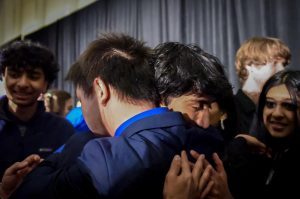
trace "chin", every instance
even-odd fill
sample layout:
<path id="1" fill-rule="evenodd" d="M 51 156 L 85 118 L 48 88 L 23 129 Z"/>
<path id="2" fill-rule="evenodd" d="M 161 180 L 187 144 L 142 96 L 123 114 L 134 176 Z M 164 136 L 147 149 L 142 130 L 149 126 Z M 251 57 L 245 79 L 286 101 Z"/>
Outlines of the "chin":
<path id="1" fill-rule="evenodd" d="M 15 100 L 14 103 L 19 106 L 24 107 L 29 107 L 35 104 L 35 102 L 29 101 L 31 102 L 25 101 L 23 101 Z"/>
<path id="2" fill-rule="evenodd" d="M 274 132 L 270 131 L 271 136 L 275 138 L 284 138 L 288 136 L 290 135 L 284 132 Z"/>

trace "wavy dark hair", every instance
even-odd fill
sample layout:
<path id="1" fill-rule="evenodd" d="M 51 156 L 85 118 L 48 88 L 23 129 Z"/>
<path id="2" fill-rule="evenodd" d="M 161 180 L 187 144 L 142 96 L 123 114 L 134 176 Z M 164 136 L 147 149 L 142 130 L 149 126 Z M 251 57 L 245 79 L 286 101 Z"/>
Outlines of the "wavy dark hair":
<path id="1" fill-rule="evenodd" d="M 50 84 L 56 79 L 58 71 L 59 71 L 59 67 L 54 55 L 51 50 L 37 42 L 33 42 L 29 40 L 19 40 L 21 41 L 16 41 L 12 43 L 12 44 L 5 48 L 1 49 L 0 56 L 0 68 L 2 75 L 5 71 L 6 67 L 10 67 L 10 68 L 18 70 L 20 68 L 24 68 L 26 72 L 26 70 L 31 70 L 35 68 L 41 68 L 45 76 L 46 81 Z"/>

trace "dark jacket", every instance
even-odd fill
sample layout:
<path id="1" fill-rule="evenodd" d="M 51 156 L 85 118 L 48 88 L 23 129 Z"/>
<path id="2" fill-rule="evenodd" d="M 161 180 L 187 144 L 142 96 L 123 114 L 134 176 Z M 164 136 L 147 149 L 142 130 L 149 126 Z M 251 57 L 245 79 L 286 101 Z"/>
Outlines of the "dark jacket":
<path id="1" fill-rule="evenodd" d="M 265 199 L 300 198 L 299 189 L 300 187 L 298 182 L 300 176 L 299 172 L 300 164 L 297 158 L 299 155 L 300 150 L 298 138 L 298 143 L 290 140 L 276 140 L 268 144 L 272 149 L 272 156 L 271 158 L 264 155 L 253 152 L 251 148 L 247 144 L 245 138 L 236 138 L 233 142 L 229 148 L 228 146 L 228 158 L 223 162 L 226 168 L 229 185 L 232 194 L 235 199 L 244 199 L 263 198 Z"/>
<path id="2" fill-rule="evenodd" d="M 53 114 L 45 112 L 43 103 L 39 102 L 37 110 L 33 117 L 29 121 L 25 122 L 21 121 L 11 113 L 8 110 L 8 99 L 4 96 L 0 101 L 0 176 L 2 176 L 6 168 L 15 162 L 23 160 L 26 157 L 31 154 L 37 154 L 44 158 L 46 157 L 54 151 L 60 146 L 65 143 L 68 138 L 75 132 L 71 124 L 66 120 Z"/>
<path id="3" fill-rule="evenodd" d="M 256 118 L 256 106 L 252 100 L 251 100 L 240 88 L 234 97 L 236 106 L 238 122 L 237 123 L 237 132 L 240 133 L 245 133 L 249 134 L 252 129 L 254 118 Z"/>
<path id="4" fill-rule="evenodd" d="M 99 136 L 94 134 L 90 131 L 84 131 L 76 133 L 67 140 L 62 151 L 58 153 L 56 153 L 47 158 L 44 162 L 48 161 L 52 163 L 49 163 L 54 165 L 57 164 L 55 167 L 59 168 L 65 166 L 69 165 L 74 163 L 80 155 L 86 143 L 93 139 L 101 137 L 105 137 L 103 136 Z M 56 160 L 54 162 L 52 156 L 56 156 L 60 157 Z"/>
<path id="5" fill-rule="evenodd" d="M 172 112 L 165 112 L 160 114 L 149 116 L 139 120 L 128 126 L 120 136 L 116 137 L 94 139 L 87 143 L 80 157 L 77 162 L 68 167 L 62 168 L 50 171 L 53 168 L 45 166 L 37 172 L 33 172 L 35 176 L 30 180 L 25 181 L 19 189 L 14 194 L 12 198 L 162 198 L 162 193 L 165 176 L 169 168 L 171 161 L 175 154 L 179 154 L 181 150 L 189 150 L 194 149 L 210 158 L 212 153 L 223 150 L 223 140 L 221 135 L 216 129 L 210 128 L 206 130 L 188 126 L 180 113 Z"/>

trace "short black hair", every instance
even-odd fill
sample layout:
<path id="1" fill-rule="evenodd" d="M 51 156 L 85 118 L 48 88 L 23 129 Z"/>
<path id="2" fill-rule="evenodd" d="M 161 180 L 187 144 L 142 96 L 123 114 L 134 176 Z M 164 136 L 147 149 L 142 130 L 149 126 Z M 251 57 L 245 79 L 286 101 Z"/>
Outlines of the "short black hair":
<path id="1" fill-rule="evenodd" d="M 66 78 L 74 83 L 76 87 L 81 87 L 87 96 L 91 95 L 93 82 L 95 78 L 99 77 L 106 83 L 113 87 L 117 91 L 118 95 L 121 99 L 126 99 L 130 101 L 143 100 L 158 104 L 159 96 L 155 86 L 154 75 L 154 70 L 150 63 L 152 56 L 152 52 L 151 48 L 147 47 L 144 42 L 139 41 L 127 35 L 123 34 L 108 33 L 90 43 L 88 47 L 79 58 L 71 67 Z"/>
<path id="2" fill-rule="evenodd" d="M 52 54 L 51 50 L 37 42 L 33 42 L 29 40 L 19 40 L 21 41 L 16 41 L 11 44 L 5 48 L 1 49 L 0 56 L 0 66 L 2 75 L 5 71 L 5 68 L 8 67 L 13 69 L 24 68 L 25 70 L 28 68 L 32 69 L 35 68 L 41 68 L 45 76 L 45 80 L 50 84 L 56 79 L 59 69 L 58 64 L 53 53 Z"/>
<path id="3" fill-rule="evenodd" d="M 169 98 L 174 97 L 178 97 L 190 93 L 201 95 L 204 93 L 216 99 L 223 92 L 224 88 L 228 89 L 232 89 L 231 85 L 228 81 L 224 73 L 223 67 L 217 58 L 205 52 L 199 47 L 195 45 L 178 43 L 176 42 L 167 42 L 158 45 L 154 50 L 154 60 L 153 62 L 155 70 L 155 79 L 161 99 L 167 106 Z"/>

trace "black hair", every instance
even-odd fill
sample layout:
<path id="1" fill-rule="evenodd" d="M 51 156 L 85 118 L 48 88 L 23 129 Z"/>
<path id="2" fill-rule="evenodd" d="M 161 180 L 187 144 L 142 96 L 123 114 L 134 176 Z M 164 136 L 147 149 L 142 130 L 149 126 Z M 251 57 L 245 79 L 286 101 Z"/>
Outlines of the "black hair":
<path id="1" fill-rule="evenodd" d="M 47 105 L 49 109 L 48 111 L 64 117 L 64 113 L 66 102 L 70 99 L 72 99 L 71 95 L 69 92 L 62 90 L 54 89 L 50 89 L 52 90 L 48 90 L 47 92 L 44 96 L 44 100 L 45 106 Z"/>
<path id="2" fill-rule="evenodd" d="M 154 49 L 154 59 L 153 63 L 155 70 L 155 77 L 158 90 L 162 102 L 166 105 L 168 105 L 170 98 L 177 97 L 187 94 L 195 94 L 200 96 L 204 94 L 209 96 L 217 102 L 221 110 L 227 113 L 228 117 L 225 121 L 225 125 L 230 127 L 230 132 L 236 134 L 236 108 L 234 102 L 232 87 L 225 75 L 224 68 L 218 58 L 204 51 L 198 46 L 194 44 L 185 44 L 174 42 L 167 42 L 159 45 Z"/>
<path id="3" fill-rule="evenodd" d="M 5 48 L 1 49 L 0 56 L 0 64 L 1 72 L 3 75 L 7 66 L 12 69 L 16 69 L 24 68 L 26 72 L 26 70 L 30 70 L 36 68 L 41 68 L 44 74 L 46 81 L 50 84 L 56 79 L 59 68 L 57 62 L 53 53 L 46 47 L 36 42 L 32 42 L 28 40 L 22 40 L 20 41 L 16 41 L 12 43 L 12 44 Z"/>
<path id="4" fill-rule="evenodd" d="M 91 95 L 93 82 L 95 78 L 99 77 L 106 83 L 113 87 L 117 91 L 118 95 L 121 99 L 125 99 L 133 101 L 138 100 L 143 100 L 158 104 L 158 93 L 155 86 L 154 75 L 154 70 L 150 64 L 150 60 L 152 57 L 152 52 L 151 48 L 147 47 L 144 43 L 124 34 L 114 34 L 106 34 L 92 42 L 70 69 L 66 78 L 67 80 L 71 80 L 75 85 L 81 87 L 87 96 Z"/>
<path id="5" fill-rule="evenodd" d="M 271 88 L 284 84 L 286 86 L 289 93 L 291 97 L 292 102 L 295 106 L 294 112 L 295 118 L 295 133 L 290 137 L 295 137 L 295 136 L 299 138 L 299 131 L 300 129 L 299 124 L 298 111 L 299 103 L 298 103 L 300 87 L 300 71 L 285 70 L 274 74 L 274 75 L 270 77 L 264 85 L 262 91 L 260 95 L 259 100 L 257 111 L 257 129 L 256 129 L 258 136 L 259 139 L 268 144 L 269 140 L 273 141 L 269 133 L 268 133 L 263 121 L 263 112 L 266 102 L 266 98 L 267 94 Z"/>

